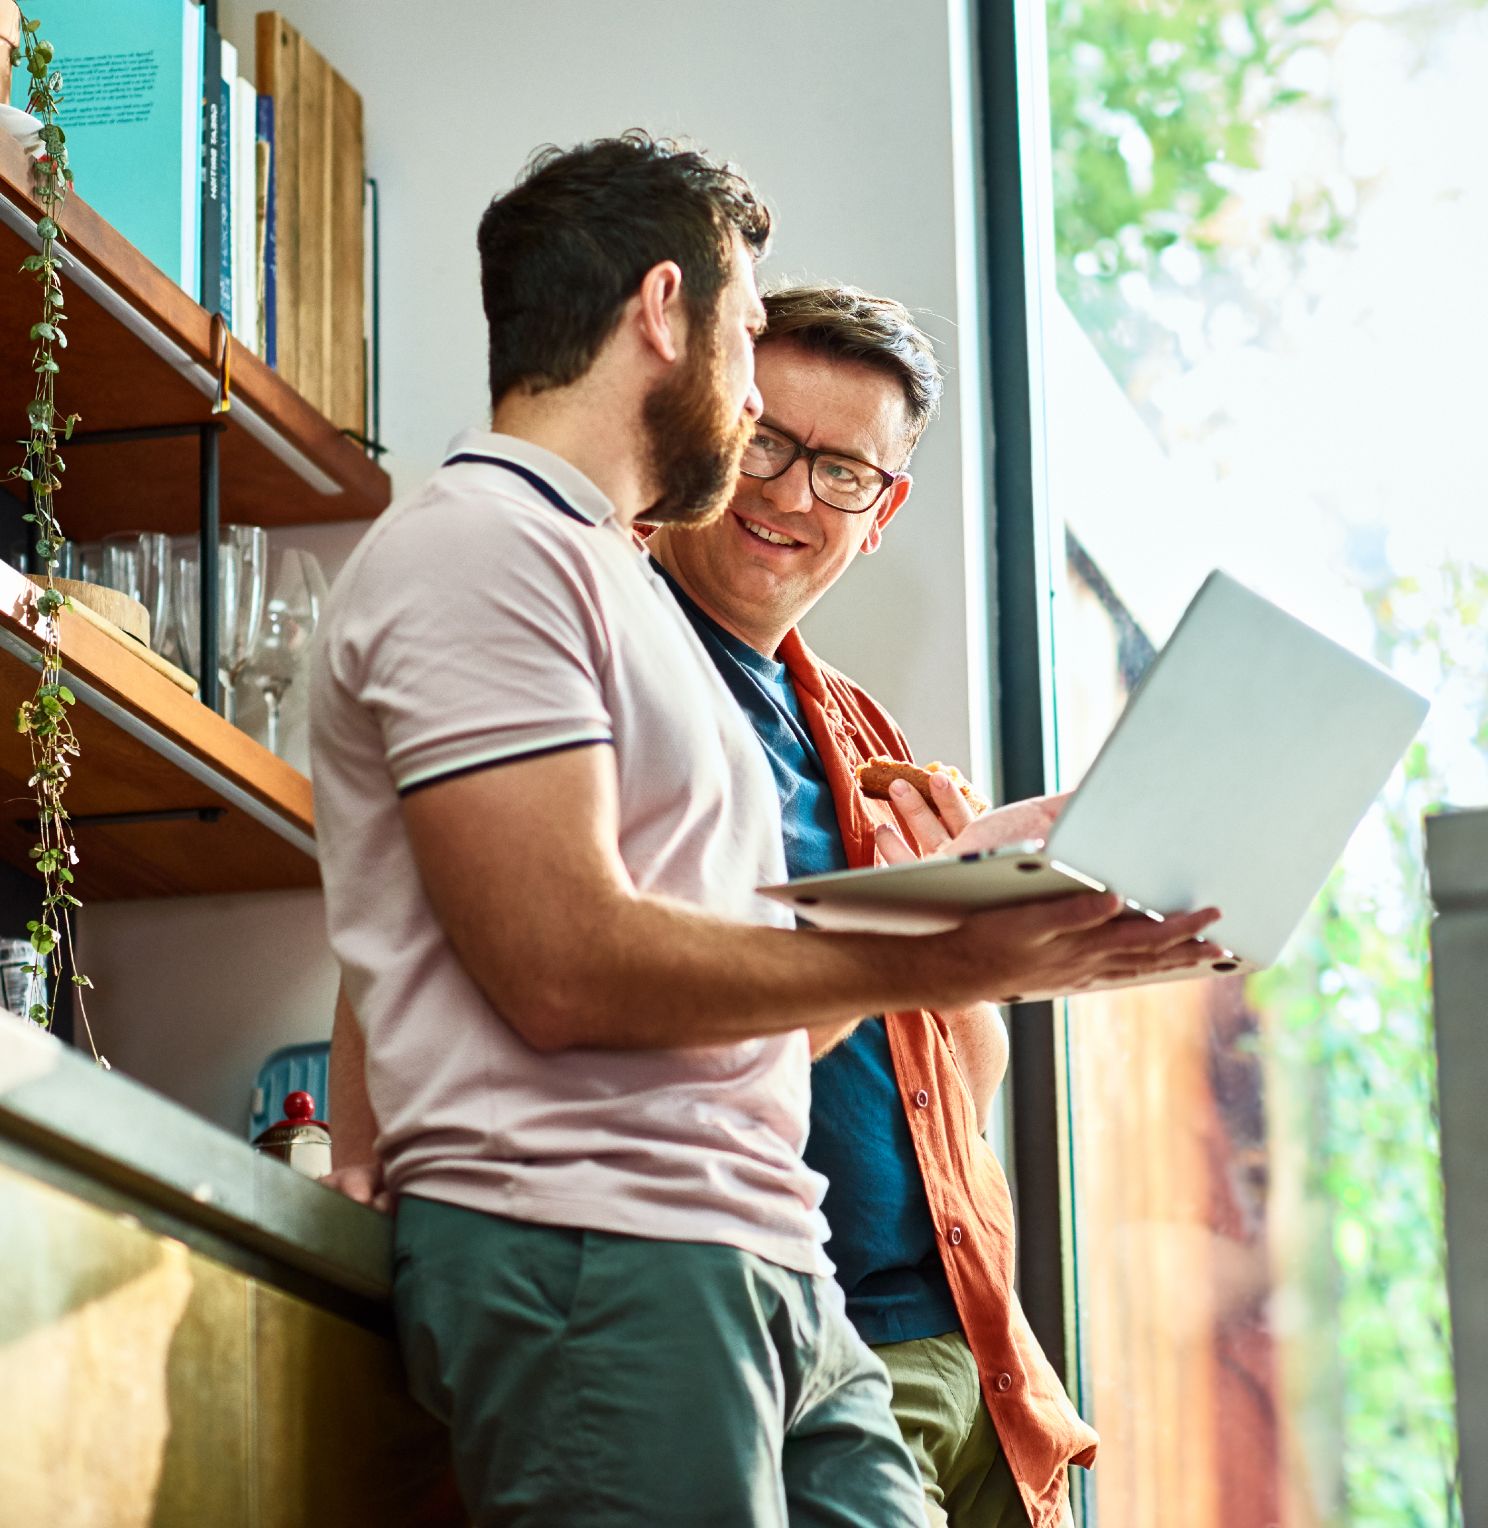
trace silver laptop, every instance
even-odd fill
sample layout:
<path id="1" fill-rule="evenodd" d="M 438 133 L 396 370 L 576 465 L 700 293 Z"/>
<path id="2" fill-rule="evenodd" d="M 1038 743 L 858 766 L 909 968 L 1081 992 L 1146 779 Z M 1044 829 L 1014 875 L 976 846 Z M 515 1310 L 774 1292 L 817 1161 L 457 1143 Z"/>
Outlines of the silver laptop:
<path id="1" fill-rule="evenodd" d="M 1140 685 L 1044 844 L 810 877 L 759 889 L 819 927 L 907 933 L 949 929 L 974 910 L 1091 890 L 1115 890 L 1137 913 L 1155 917 L 1215 904 L 1224 915 L 1205 935 L 1216 946 L 1215 970 L 1264 968 L 1276 959 L 1427 713 L 1428 702 L 1377 666 L 1338 645 L 1220 571 L 1208 577 Z"/>

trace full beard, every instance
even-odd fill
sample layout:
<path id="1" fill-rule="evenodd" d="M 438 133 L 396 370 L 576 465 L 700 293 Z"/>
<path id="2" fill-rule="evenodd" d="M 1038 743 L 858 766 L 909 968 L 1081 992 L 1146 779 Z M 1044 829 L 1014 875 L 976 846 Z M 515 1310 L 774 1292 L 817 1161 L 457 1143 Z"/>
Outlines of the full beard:
<path id="1" fill-rule="evenodd" d="M 742 453 L 753 432 L 753 421 L 746 415 L 734 415 L 718 362 L 716 344 L 689 346 L 689 355 L 675 375 L 653 388 L 643 404 L 643 422 L 648 441 L 648 466 L 659 496 L 639 517 L 644 524 L 696 528 L 717 520 L 733 497 Z"/>

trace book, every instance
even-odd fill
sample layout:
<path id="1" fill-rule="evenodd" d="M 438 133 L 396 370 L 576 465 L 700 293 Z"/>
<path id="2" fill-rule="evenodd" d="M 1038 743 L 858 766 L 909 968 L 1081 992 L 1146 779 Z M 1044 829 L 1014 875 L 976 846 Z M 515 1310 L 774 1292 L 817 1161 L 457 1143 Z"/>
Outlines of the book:
<path id="1" fill-rule="evenodd" d="M 299 389 L 298 346 L 297 258 L 299 217 L 298 177 L 299 171 L 298 34 L 275 12 L 259 12 L 256 18 L 256 84 L 261 99 L 270 98 L 272 105 L 270 216 L 273 230 L 272 273 L 267 276 L 267 290 L 273 293 L 274 366 L 287 383 Z"/>
<path id="2" fill-rule="evenodd" d="M 232 173 L 230 179 L 231 218 L 233 234 L 233 332 L 240 342 L 252 350 L 258 348 L 259 306 L 257 235 L 257 92 L 247 80 L 238 77 L 233 85 L 232 141 Z"/>
<path id="3" fill-rule="evenodd" d="M 276 221 L 274 187 L 275 152 L 274 98 L 260 92 L 257 97 L 255 252 L 258 266 L 259 310 L 258 353 L 268 366 L 277 367 Z"/>
<path id="4" fill-rule="evenodd" d="M 233 89 L 237 74 L 237 50 L 226 38 L 220 41 L 220 75 L 218 83 L 219 169 L 218 181 L 219 195 L 218 209 L 220 254 L 218 273 L 219 288 L 218 309 L 231 329 L 233 322 L 235 289 L 233 268 L 234 262 L 231 199 L 233 152 Z"/>
<path id="5" fill-rule="evenodd" d="M 198 299 L 210 313 L 222 312 L 221 274 L 222 250 L 222 206 L 225 190 L 222 184 L 221 91 L 222 65 L 222 38 L 216 27 L 205 24 L 204 38 L 201 113 L 201 212 L 200 231 L 201 243 Z"/>
<path id="6" fill-rule="evenodd" d="M 365 430 L 365 374 L 363 214 L 364 157 L 361 97 L 279 12 L 261 12 L 256 19 L 256 83 L 261 96 L 273 99 L 272 215 L 274 222 L 274 309 L 276 326 L 276 366 L 282 376 L 338 427 L 361 433 Z"/>
<path id="7" fill-rule="evenodd" d="M 327 172 L 329 187 L 329 228 L 325 298 L 327 313 L 328 347 L 322 409 L 337 427 L 364 436 L 367 430 L 365 324 L 365 189 L 363 105 L 360 95 L 335 70 L 330 75 L 331 154 Z"/>
<path id="8" fill-rule="evenodd" d="M 364 179 L 363 280 L 364 307 L 363 318 L 364 424 L 360 432 L 367 443 L 369 454 L 376 456 L 375 448 L 381 445 L 380 412 L 380 214 L 378 182 L 370 176 Z"/>
<path id="9" fill-rule="evenodd" d="M 54 47 L 53 69 L 64 78 L 62 119 L 79 194 L 150 260 L 195 298 L 200 276 L 200 137 L 203 12 L 193 0 L 46 0 L 45 35 Z M 11 89 L 12 103 L 24 107 L 30 78 L 23 69 L 14 72 Z"/>

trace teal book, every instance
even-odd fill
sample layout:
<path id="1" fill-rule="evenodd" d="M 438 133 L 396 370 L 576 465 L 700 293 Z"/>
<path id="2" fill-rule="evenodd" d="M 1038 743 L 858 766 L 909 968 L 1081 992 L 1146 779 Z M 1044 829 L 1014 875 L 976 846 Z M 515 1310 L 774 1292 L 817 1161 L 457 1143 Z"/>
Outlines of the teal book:
<path id="1" fill-rule="evenodd" d="M 63 98 L 58 120 L 65 132 L 77 193 L 156 265 L 195 298 L 201 283 L 201 133 L 203 14 L 194 0 L 48 0 L 42 13 L 42 34 L 54 47 L 53 69 L 63 77 Z M 27 76 L 22 68 L 13 75 L 12 104 L 25 107 Z"/>

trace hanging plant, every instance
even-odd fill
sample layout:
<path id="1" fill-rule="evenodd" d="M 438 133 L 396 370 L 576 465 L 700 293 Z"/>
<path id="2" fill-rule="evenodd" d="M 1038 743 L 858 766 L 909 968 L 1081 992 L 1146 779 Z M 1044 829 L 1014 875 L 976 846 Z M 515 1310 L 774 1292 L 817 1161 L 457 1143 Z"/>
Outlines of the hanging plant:
<path id="1" fill-rule="evenodd" d="M 16 726 L 30 744 L 39 842 L 29 851 L 44 885 L 40 916 L 26 926 L 36 960 L 28 973 L 39 978 L 50 974 L 47 1001 L 32 1003 L 26 1017 L 41 1027 L 50 1028 L 64 971 L 71 968 L 77 1008 L 96 1062 L 108 1066 L 94 1044 L 82 992 L 93 984 L 76 967 L 72 915 L 82 904 L 72 889 L 78 859 L 63 798 L 80 750 L 68 713 L 77 699 L 63 681 L 60 639 L 62 613 L 68 602 L 54 580 L 66 540 L 55 511 L 65 467 L 58 442 L 70 439 L 79 416 L 58 414 L 55 399 L 59 352 L 66 348 L 64 299 L 56 245 L 64 239 L 57 219 L 73 182 L 64 133 L 57 120 L 63 80 L 51 70 L 53 46 L 38 37 L 40 22 L 21 13 L 20 43 L 11 53 L 12 66 L 24 66 L 30 78 L 27 108 L 36 123 L 32 186 L 42 213 L 35 226 L 40 250 L 24 259 L 21 272 L 32 276 L 41 292 L 40 317 L 29 329 L 36 386 L 27 410 L 28 429 L 23 460 L 8 475 L 27 486 L 31 510 L 22 518 L 34 528 L 35 551 L 44 571 L 43 587 L 35 599 L 41 641 L 39 682 L 33 696 L 19 707 Z"/>

